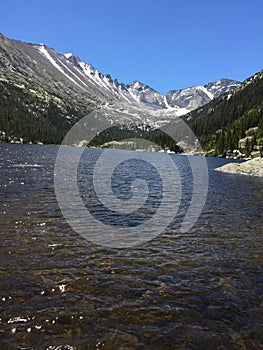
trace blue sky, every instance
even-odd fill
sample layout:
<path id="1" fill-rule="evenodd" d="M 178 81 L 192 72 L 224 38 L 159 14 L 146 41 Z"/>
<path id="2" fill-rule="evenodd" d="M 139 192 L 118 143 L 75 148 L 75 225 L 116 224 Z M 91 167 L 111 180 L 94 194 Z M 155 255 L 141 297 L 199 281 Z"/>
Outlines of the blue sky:
<path id="1" fill-rule="evenodd" d="M 51 0 L 1 0 L 0 9 L 1 17 L 0 32 L 11 38 L 34 43 L 44 43 L 60 53 L 74 52 L 84 61 L 91 64 L 105 74 L 108 73 L 121 82 L 127 83 L 138 80 L 164 93 L 172 89 L 180 89 L 217 80 L 224 77 L 242 81 L 263 68 L 263 0 L 222 0 L 218 1 L 198 0 L 93 0 Z"/>

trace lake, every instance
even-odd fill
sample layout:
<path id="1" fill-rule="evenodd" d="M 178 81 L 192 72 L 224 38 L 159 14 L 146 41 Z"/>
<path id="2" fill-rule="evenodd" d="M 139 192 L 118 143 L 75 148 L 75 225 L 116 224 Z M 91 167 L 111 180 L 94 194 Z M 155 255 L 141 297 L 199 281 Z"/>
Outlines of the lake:
<path id="1" fill-rule="evenodd" d="M 126 246 L 110 245 L 108 240 L 102 241 L 103 245 L 95 244 L 97 236 L 104 233 L 102 228 L 90 222 L 88 239 L 81 233 L 72 228 L 62 214 L 55 192 L 54 183 L 54 169 L 58 146 L 0 144 L 0 209 L 1 213 L 0 232 L 0 349 L 7 349 L 174 349 L 263 349 L 263 237 L 262 218 L 263 178 L 220 173 L 214 169 L 230 161 L 225 159 L 207 158 L 209 184 L 206 202 L 200 215 L 189 230 L 181 231 L 180 225 L 189 207 L 193 190 L 191 170 L 188 157 L 174 154 L 169 156 L 176 165 L 177 173 L 169 172 L 167 189 L 173 186 L 181 193 L 175 196 L 174 203 L 178 207 L 172 220 L 169 216 L 169 211 L 163 211 L 167 227 L 158 221 L 151 225 L 153 234 L 140 242 L 140 235 L 136 236 L 137 241 L 124 239 Z M 106 211 L 94 193 L 90 170 L 102 154 L 102 150 L 87 149 L 82 156 L 78 168 L 78 189 L 82 201 L 96 220 L 100 220 L 111 229 L 107 237 L 114 237 L 118 228 L 122 226 L 122 233 L 132 228 L 134 232 L 147 224 L 159 209 L 164 196 L 160 177 L 140 159 L 133 163 L 132 158 L 140 154 L 162 164 L 164 153 L 129 152 L 128 168 L 120 167 L 114 174 L 116 182 L 113 192 L 124 203 L 132 197 L 130 183 L 143 174 L 148 182 L 148 192 L 152 193 L 145 207 L 134 216 L 125 212 L 125 204 L 121 215 Z M 138 198 L 142 197 L 141 183 L 138 183 Z M 173 208 L 173 202 L 169 196 L 169 208 Z M 74 197 L 67 205 L 74 205 Z M 111 151 L 122 156 L 122 151 Z M 78 226 L 84 225 L 80 219 Z M 65 184 L 65 193 L 69 193 Z"/>

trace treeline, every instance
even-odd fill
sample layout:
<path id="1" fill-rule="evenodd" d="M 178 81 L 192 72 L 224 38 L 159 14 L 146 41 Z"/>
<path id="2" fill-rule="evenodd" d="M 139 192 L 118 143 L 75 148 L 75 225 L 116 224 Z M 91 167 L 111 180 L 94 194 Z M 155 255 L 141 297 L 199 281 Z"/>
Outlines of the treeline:
<path id="1" fill-rule="evenodd" d="M 147 140 L 164 149 L 180 153 L 184 151 L 175 143 L 177 142 L 167 134 L 161 130 L 157 129 L 153 129 L 149 126 L 141 125 L 133 125 L 125 126 L 114 126 L 107 129 L 102 132 L 98 135 L 91 141 L 89 145 L 95 147 L 99 147 L 112 141 L 122 141 L 130 139 L 136 139 Z"/>
<path id="2" fill-rule="evenodd" d="M 224 156 L 240 148 L 240 139 L 246 138 L 245 150 L 241 149 L 248 156 L 254 150 L 262 150 L 263 146 L 263 79 L 261 74 L 258 74 L 245 85 L 237 89 L 231 96 L 227 93 L 203 107 L 196 110 L 187 115 L 188 123 L 197 137 L 198 137 L 204 150 L 216 156 L 220 155 Z M 249 135 L 247 134 L 249 129 L 258 127 L 257 129 L 251 130 Z"/>

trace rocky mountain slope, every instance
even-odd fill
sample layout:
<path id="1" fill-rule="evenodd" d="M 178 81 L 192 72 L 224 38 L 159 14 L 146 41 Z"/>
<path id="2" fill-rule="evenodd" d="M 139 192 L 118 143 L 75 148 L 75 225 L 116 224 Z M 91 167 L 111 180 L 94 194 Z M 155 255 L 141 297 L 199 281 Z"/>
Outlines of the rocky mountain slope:
<path id="1" fill-rule="evenodd" d="M 173 90 L 167 93 L 166 99 L 169 105 L 173 107 L 177 106 L 181 108 L 185 108 L 191 111 L 206 104 L 212 100 L 218 97 L 226 92 L 230 90 L 233 90 L 240 84 L 236 81 L 226 79 L 221 79 L 216 82 L 207 84 L 203 86 L 198 86 L 185 89 L 181 90 Z"/>
<path id="2" fill-rule="evenodd" d="M 177 116 L 181 116 L 198 107 L 202 106 L 225 92 L 236 88 L 240 84 L 234 80 L 222 79 L 217 82 L 181 90 L 169 91 L 165 97 L 150 87 L 140 82 L 136 82 L 126 85 L 112 79 L 110 75 L 104 75 L 89 64 L 83 62 L 74 54 L 59 54 L 53 49 L 47 47 L 43 44 L 31 44 L 9 39 L 0 34 L 0 121 L 1 139 L 7 141 L 15 137 L 18 139 L 23 138 L 24 142 L 35 141 L 54 143 L 60 142 L 63 135 L 75 122 L 88 113 L 98 108 L 104 109 L 107 116 L 110 120 L 112 110 L 116 118 L 116 112 L 120 111 L 120 119 L 114 121 L 123 124 L 149 125 L 155 127 L 168 123 Z"/>

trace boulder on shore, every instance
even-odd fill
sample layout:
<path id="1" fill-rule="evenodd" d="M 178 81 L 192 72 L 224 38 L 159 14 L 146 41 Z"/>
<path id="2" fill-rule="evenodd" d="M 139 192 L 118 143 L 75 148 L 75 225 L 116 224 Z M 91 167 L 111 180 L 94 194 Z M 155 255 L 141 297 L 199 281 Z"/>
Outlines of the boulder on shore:
<path id="1" fill-rule="evenodd" d="M 226 164 L 223 166 L 216 169 L 216 170 L 228 173 L 243 174 L 248 175 L 259 176 L 263 176 L 263 158 L 258 157 L 247 161 L 242 163 L 230 163 Z"/>

